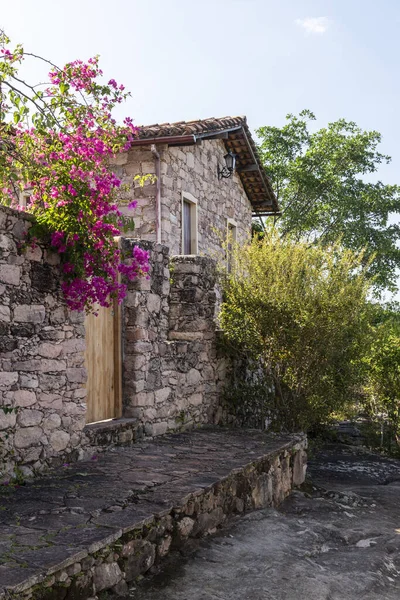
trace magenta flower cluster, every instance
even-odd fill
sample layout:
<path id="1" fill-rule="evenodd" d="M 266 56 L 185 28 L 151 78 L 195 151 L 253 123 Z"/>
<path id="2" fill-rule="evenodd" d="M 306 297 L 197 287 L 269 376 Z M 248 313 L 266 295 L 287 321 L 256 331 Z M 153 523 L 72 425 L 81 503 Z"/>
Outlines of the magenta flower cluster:
<path id="1" fill-rule="evenodd" d="M 37 223 L 30 230 L 31 238 L 48 239 L 53 249 L 61 255 L 62 287 L 68 306 L 77 311 L 92 311 L 96 305 L 109 306 L 115 297 L 120 303 L 126 293 L 126 281 L 147 274 L 149 270 L 148 253 L 136 246 L 131 257 L 122 256 L 115 238 L 120 235 L 124 224 L 124 217 L 117 205 L 121 182 L 110 169 L 110 158 L 128 149 L 136 131 L 131 118 L 125 119 L 123 126 L 118 126 L 112 116 L 112 109 L 127 97 L 123 87 L 111 78 L 106 85 L 99 82 L 102 74 L 98 64 L 98 57 L 94 57 L 85 62 L 78 60 L 50 72 L 50 83 L 44 92 L 49 100 L 49 120 L 45 125 L 41 117 L 40 126 L 27 126 L 20 123 L 13 130 L 14 153 L 7 157 L 7 168 L 0 178 L 0 195 L 15 204 L 15 186 L 10 184 L 10 172 L 18 173 L 24 189 L 29 189 L 30 199 L 29 210 L 35 214 Z M 134 201 L 128 205 L 132 210 L 136 205 Z M 2 54 L 9 57 L 6 50 Z"/>

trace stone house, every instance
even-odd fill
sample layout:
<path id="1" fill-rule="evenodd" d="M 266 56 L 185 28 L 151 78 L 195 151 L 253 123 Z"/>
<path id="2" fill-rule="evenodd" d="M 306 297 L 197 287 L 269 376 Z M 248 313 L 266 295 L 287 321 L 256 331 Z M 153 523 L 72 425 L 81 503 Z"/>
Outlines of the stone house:
<path id="1" fill-rule="evenodd" d="M 221 391 L 226 384 L 230 362 L 217 354 L 215 316 L 216 304 L 216 272 L 212 255 L 220 252 L 228 231 L 239 241 L 250 235 L 252 215 L 275 214 L 279 208 L 256 151 L 245 118 L 238 117 L 143 127 L 132 149 L 117 159 L 113 169 L 129 184 L 136 175 L 156 174 L 156 179 L 134 189 L 128 200 L 137 199 L 135 239 L 123 238 L 120 242 L 129 255 L 133 244 L 140 244 L 150 252 L 151 277 L 129 283 L 126 298 L 121 306 L 103 312 L 97 319 L 70 313 L 63 300 L 57 263 L 60 258 L 42 244 L 24 253 L 19 249 L 33 216 L 0 206 L 0 402 L 7 412 L 0 411 L 0 477 L 8 477 L 17 467 L 27 474 L 86 457 L 114 444 L 129 443 L 142 436 L 153 436 L 184 427 L 221 422 L 224 416 L 221 404 Z M 224 160 L 236 157 L 236 167 Z"/>
<path id="2" fill-rule="evenodd" d="M 172 255 L 192 254 L 213 255 L 219 252 L 229 230 L 233 238 L 242 241 L 249 236 L 252 217 L 276 214 L 278 210 L 276 199 L 259 157 L 245 117 L 226 117 L 141 127 L 130 151 L 118 157 L 113 167 L 124 183 L 131 184 L 134 176 L 155 175 L 155 180 L 148 180 L 144 186 L 136 185 L 130 200 L 135 199 L 138 205 L 135 211 L 135 237 L 167 245 Z M 225 157 L 228 153 L 235 156 L 235 166 L 229 171 L 226 167 Z"/>

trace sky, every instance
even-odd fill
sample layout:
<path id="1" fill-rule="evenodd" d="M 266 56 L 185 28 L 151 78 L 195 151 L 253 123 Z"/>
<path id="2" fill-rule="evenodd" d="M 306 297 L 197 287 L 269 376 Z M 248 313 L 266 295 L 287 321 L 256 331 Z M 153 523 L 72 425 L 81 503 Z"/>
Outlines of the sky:
<path id="1" fill-rule="evenodd" d="M 132 96 L 122 108 L 120 116 L 130 115 L 137 125 L 232 115 L 246 115 L 251 130 L 263 125 L 283 125 L 286 115 L 308 108 L 316 114 L 318 128 L 341 117 L 356 121 L 361 128 L 379 130 L 383 136 L 381 151 L 392 156 L 391 164 L 382 166 L 378 175 L 385 183 L 400 183 L 400 79 L 398 70 L 400 54 L 400 0 L 192 0 L 14 0 L 0 0 L 0 25 L 14 42 L 21 42 L 27 50 L 49 58 L 56 64 L 100 54 L 103 71 L 108 78 L 112 77 L 131 91 Z M 30 79 L 35 81 L 44 75 L 32 64 L 26 66 Z"/>

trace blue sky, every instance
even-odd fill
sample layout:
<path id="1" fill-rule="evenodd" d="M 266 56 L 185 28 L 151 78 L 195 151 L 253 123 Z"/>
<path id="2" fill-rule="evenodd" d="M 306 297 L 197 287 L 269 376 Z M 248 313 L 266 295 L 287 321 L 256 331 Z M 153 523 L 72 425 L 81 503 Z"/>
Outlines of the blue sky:
<path id="1" fill-rule="evenodd" d="M 14 40 L 23 42 L 26 48 L 52 58 L 56 63 L 100 53 L 105 74 L 124 83 L 132 91 L 132 99 L 124 108 L 139 124 L 229 115 L 246 114 L 252 128 L 265 124 L 281 124 L 286 113 L 308 108 L 315 112 L 321 125 L 342 116 L 354 120 L 363 127 L 377 129 L 383 133 L 383 149 L 394 157 L 393 165 L 385 170 L 385 179 L 396 182 L 400 171 L 400 121 L 398 114 L 400 83 L 398 68 L 400 49 L 400 3 L 396 0 L 334 0 L 328 1 L 274 0 L 68 0 L 64 2 L 52 0 L 1 0 L 0 24 Z"/>
<path id="2" fill-rule="evenodd" d="M 400 40 L 400 2 L 396 0 L 286 0 L 67 0 L 15 0 L 11 3 L 1 0 L 0 25 L 15 42 L 22 42 L 27 49 L 48 57 L 58 64 L 77 58 L 85 59 L 98 52 L 105 75 L 125 84 L 133 95 L 120 113 L 132 116 L 137 124 L 245 114 L 252 129 L 265 124 L 281 125 L 287 113 L 309 108 L 316 114 L 318 127 L 342 117 L 356 121 L 362 128 L 379 130 L 384 138 L 380 151 L 392 155 L 393 163 L 380 169 L 379 176 L 386 183 L 400 183 L 400 80 L 399 76 Z M 43 75 L 29 66 L 30 80 Z"/>
<path id="3" fill-rule="evenodd" d="M 398 72 L 400 53 L 400 2 L 393 0 L 374 1 L 368 0 L 287 0 L 283 2 L 267 0 L 93 0 L 15 0 L 11 3 L 1 0 L 0 24 L 14 41 L 21 41 L 27 49 L 49 57 L 58 64 L 99 53 L 105 74 L 125 84 L 132 93 L 132 99 L 122 108 L 139 124 L 230 115 L 246 114 L 252 129 L 264 124 L 282 124 L 286 113 L 308 108 L 316 113 L 319 126 L 341 117 L 355 120 L 361 127 L 379 130 L 383 136 L 382 150 L 393 157 L 392 165 L 382 168 L 381 175 L 388 182 L 398 182 L 400 170 L 400 121 L 398 114 L 400 87 Z M 29 77 L 35 79 L 34 68 Z"/>

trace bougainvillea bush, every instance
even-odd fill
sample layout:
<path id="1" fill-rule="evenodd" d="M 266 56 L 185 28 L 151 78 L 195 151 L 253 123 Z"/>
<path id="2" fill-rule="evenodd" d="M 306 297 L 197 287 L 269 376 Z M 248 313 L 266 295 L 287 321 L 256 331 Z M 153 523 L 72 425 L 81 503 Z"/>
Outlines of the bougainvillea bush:
<path id="1" fill-rule="evenodd" d="M 135 246 L 132 257 L 123 257 L 115 241 L 125 226 L 133 227 L 133 219 L 125 220 L 116 203 L 122 184 L 109 167 L 110 159 L 119 153 L 126 151 L 135 135 L 135 128 L 130 118 L 126 118 L 120 126 L 112 116 L 114 108 L 126 99 L 128 92 L 113 79 L 104 80 L 97 56 L 85 62 L 77 60 L 59 68 L 48 61 L 24 50 L 22 46 L 10 47 L 10 40 L 0 31 L 0 203 L 17 208 L 22 193 L 30 197 L 26 210 L 34 214 L 36 221 L 29 231 L 28 243 L 34 244 L 37 239 L 48 242 L 61 255 L 62 287 L 68 305 L 71 309 L 93 311 L 95 305 L 109 306 L 114 297 L 121 301 L 125 294 L 126 285 L 120 281 L 122 275 L 131 280 L 148 272 L 148 253 Z M 47 62 L 50 68 L 48 83 L 35 86 L 23 80 L 19 74 L 21 64 L 28 59 Z M 129 208 L 134 209 L 136 203 L 130 202 Z"/>

